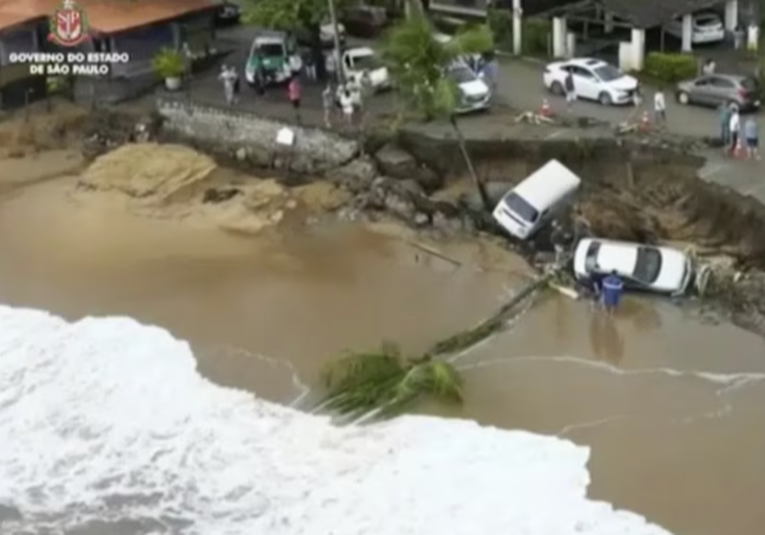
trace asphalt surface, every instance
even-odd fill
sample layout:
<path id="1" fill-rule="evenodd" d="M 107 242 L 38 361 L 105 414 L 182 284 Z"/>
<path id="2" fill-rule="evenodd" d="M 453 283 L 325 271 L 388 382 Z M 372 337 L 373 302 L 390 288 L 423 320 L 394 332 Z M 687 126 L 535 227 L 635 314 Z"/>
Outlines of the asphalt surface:
<path id="1" fill-rule="evenodd" d="M 547 93 L 542 83 L 543 64 L 508 59 L 501 62 L 497 83 L 499 95 L 514 107 L 526 110 L 538 110 L 546 98 L 554 113 L 569 114 L 564 99 Z M 750 195 L 765 203 L 765 162 L 731 158 L 721 150 L 715 151 L 711 150 L 702 155 L 707 156 L 707 165 L 698 173 L 701 179 L 730 187 L 746 195 Z M 665 127 L 669 132 L 685 136 L 714 137 L 719 131 L 719 122 L 717 110 L 683 105 L 674 101 L 674 95 L 666 94 L 667 122 Z M 596 103 L 577 101 L 570 112 L 574 116 L 594 118 L 616 124 L 635 119 L 642 113 L 633 107 L 605 107 Z M 652 105 L 654 91 L 650 88 L 646 88 L 644 97 L 647 105 Z M 761 132 L 765 133 L 765 118 L 761 111 L 757 116 Z"/>
<path id="2" fill-rule="evenodd" d="M 541 139 L 599 136 L 605 134 L 602 128 L 577 129 L 517 124 L 514 119 L 517 112 L 539 110 L 545 99 L 556 114 L 585 118 L 592 118 L 615 125 L 628 121 L 636 121 L 643 110 L 636 111 L 634 107 L 605 107 L 596 103 L 577 101 L 569 112 L 563 99 L 547 93 L 542 83 L 543 64 L 537 62 L 501 58 L 497 82 L 497 106 L 492 112 L 460 118 L 461 129 L 468 138 L 511 138 L 515 137 Z M 701 179 L 730 187 L 746 195 L 750 195 L 765 203 L 765 166 L 764 162 L 730 158 L 721 150 L 710 150 L 703 154 L 707 159 L 707 165 L 698 173 Z M 681 105 L 675 102 L 673 95 L 666 94 L 667 120 L 665 127 L 668 132 L 684 136 L 714 137 L 719 129 L 717 110 Z M 286 91 L 280 87 L 270 90 L 265 97 L 259 97 L 244 85 L 240 106 L 274 118 L 289 120 L 295 120 L 295 113 L 287 103 Z M 244 65 L 252 39 L 258 30 L 243 25 L 222 31 L 220 36 L 237 50 L 225 61 L 240 68 Z M 223 91 L 213 72 L 194 81 L 189 95 L 193 100 L 219 105 L 223 103 Z M 320 88 L 305 85 L 300 119 L 303 124 L 319 126 L 323 123 L 320 101 Z M 366 104 L 372 115 L 390 114 L 395 108 L 395 95 L 390 93 L 373 98 Z M 447 125 L 429 124 L 421 127 L 436 135 L 451 135 Z M 649 108 L 653 99 L 653 89 L 646 88 L 644 98 Z M 761 112 L 759 116 L 760 129 L 765 130 L 765 118 Z M 358 43 L 369 46 L 374 43 Z"/>

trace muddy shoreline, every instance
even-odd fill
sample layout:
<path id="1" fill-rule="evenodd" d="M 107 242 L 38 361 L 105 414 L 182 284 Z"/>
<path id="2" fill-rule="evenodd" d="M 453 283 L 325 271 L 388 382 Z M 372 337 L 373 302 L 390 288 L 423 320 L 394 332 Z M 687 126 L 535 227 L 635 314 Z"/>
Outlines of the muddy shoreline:
<path id="1" fill-rule="evenodd" d="M 557 158 L 582 177 L 584 185 L 574 208 L 584 216 L 593 234 L 606 238 L 655 243 L 671 243 L 694 249 L 703 263 L 711 265 L 713 274 L 702 299 L 688 299 L 707 312 L 722 313 L 741 326 L 765 336 L 765 243 L 758 237 L 765 226 L 765 207 L 753 199 L 696 178 L 704 160 L 693 153 L 699 143 L 683 139 L 585 137 L 575 140 L 467 140 L 479 176 L 491 192 L 496 197 L 549 159 Z M 330 166 L 312 159 L 299 170 L 290 167 L 290 158 L 276 152 L 225 142 L 208 143 L 165 126 L 160 115 L 119 109 L 98 111 L 60 128 L 67 134 L 57 136 L 61 143 L 79 140 L 84 157 L 89 160 L 137 138 L 166 143 L 182 143 L 214 158 L 218 163 L 254 174 L 264 171 L 288 187 L 324 180 L 347 191 L 350 201 L 328 209 L 344 220 L 392 216 L 434 240 L 470 236 L 480 233 L 502 239 L 508 249 L 523 255 L 534 266 L 550 260 L 551 247 L 544 232 L 531 244 L 510 239 L 481 208 L 477 194 L 470 188 L 455 140 L 430 138 L 415 129 L 370 133 L 354 157 Z M 199 193 L 201 203 L 224 203 L 238 195 L 237 186 L 222 186 Z M 55 141 L 48 140 L 39 147 L 48 150 Z"/>

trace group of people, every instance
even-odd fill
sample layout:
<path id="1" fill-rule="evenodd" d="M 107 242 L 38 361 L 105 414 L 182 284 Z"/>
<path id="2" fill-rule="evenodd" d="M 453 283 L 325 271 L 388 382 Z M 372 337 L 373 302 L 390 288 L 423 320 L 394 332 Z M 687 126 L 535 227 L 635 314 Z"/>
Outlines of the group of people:
<path id="1" fill-rule="evenodd" d="M 749 159 L 760 160 L 759 143 L 759 128 L 756 120 L 754 116 L 749 116 L 743 122 L 739 108 L 736 104 L 722 104 L 719 109 L 720 117 L 720 137 L 724 149 L 732 155 L 736 155 L 742 148 Z"/>
<path id="2" fill-rule="evenodd" d="M 332 128 L 336 122 L 335 118 L 338 110 L 342 116 L 342 122 L 348 126 L 358 124 L 363 118 L 365 100 L 369 98 L 374 90 L 370 77 L 367 72 L 363 72 L 359 78 L 351 78 L 343 83 L 339 82 L 335 85 L 328 83 L 322 92 L 322 102 L 324 123 L 326 128 Z"/>

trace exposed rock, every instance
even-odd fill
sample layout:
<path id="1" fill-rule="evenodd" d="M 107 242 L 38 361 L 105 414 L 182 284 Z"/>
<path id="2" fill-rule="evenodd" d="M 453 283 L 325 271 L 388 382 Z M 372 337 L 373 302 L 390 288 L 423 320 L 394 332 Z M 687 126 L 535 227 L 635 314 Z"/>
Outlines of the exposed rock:
<path id="1" fill-rule="evenodd" d="M 402 180 L 414 180 L 420 184 L 425 191 L 432 192 L 443 186 L 443 181 L 439 175 L 432 170 L 422 165 L 409 153 L 392 143 L 388 143 L 381 148 L 375 155 L 378 166 L 382 173 L 391 177 Z"/>
<path id="2" fill-rule="evenodd" d="M 247 156 L 247 151 L 244 147 L 240 147 L 240 148 L 236 150 L 235 156 L 238 161 L 242 162 L 246 160 L 248 155 Z"/>
<path id="3" fill-rule="evenodd" d="M 329 172 L 328 177 L 332 182 L 345 189 L 353 193 L 359 193 L 369 188 L 373 181 L 377 175 L 377 171 L 373 162 L 365 158 L 358 158 L 344 166 Z"/>

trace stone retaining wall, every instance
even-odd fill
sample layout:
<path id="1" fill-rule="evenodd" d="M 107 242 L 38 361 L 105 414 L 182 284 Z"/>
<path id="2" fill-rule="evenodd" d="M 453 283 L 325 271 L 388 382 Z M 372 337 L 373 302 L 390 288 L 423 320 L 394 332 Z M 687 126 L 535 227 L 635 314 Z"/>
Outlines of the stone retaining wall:
<path id="1" fill-rule="evenodd" d="M 346 139 L 320 129 L 288 126 L 295 134 L 295 143 L 291 149 L 276 144 L 277 132 L 288 125 L 260 117 L 246 110 L 221 108 L 196 104 L 187 101 L 157 98 L 156 110 L 163 121 L 163 131 L 211 151 L 234 156 L 240 161 L 246 161 L 257 167 L 283 167 L 298 173 L 310 175 L 320 175 L 349 163 L 359 154 L 359 145 L 356 141 Z"/>

